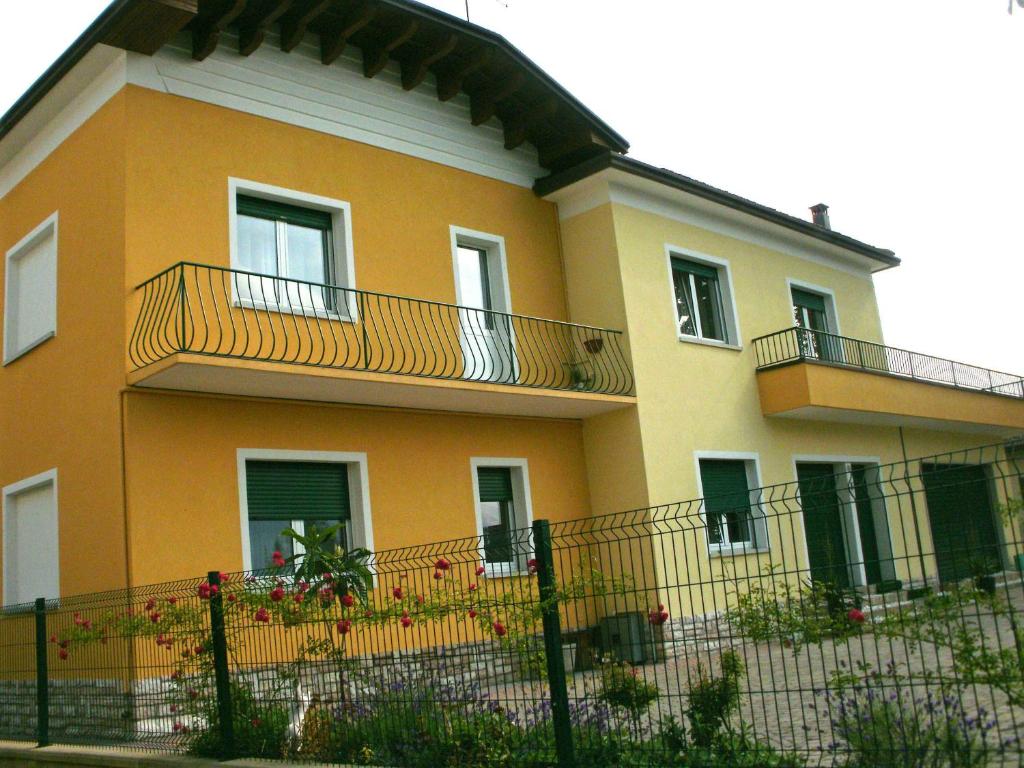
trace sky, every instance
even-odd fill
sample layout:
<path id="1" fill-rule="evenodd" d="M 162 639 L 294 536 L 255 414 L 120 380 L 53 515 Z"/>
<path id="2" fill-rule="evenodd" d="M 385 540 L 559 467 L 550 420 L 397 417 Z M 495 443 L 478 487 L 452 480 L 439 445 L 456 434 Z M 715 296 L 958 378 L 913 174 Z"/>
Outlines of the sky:
<path id="1" fill-rule="evenodd" d="M 896 252 L 904 265 L 875 276 L 886 344 L 1024 375 L 1024 82 L 1024 8 L 1015 0 L 799 0 L 629 0 L 470 0 L 470 19 L 503 35 L 631 142 L 631 155 L 807 219 L 813 203 L 829 203 L 833 229 Z M 0 112 L 4 112 L 106 5 L 108 0 L 5 0 L 7 22 L 0 29 Z M 464 16 L 465 0 L 428 0 L 427 4 Z"/>

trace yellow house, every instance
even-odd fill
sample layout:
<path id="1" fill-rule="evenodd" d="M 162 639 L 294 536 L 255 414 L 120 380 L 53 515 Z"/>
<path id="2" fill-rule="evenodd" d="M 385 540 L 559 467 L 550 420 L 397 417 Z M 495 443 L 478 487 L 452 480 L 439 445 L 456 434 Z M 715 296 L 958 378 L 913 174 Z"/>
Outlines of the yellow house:
<path id="1" fill-rule="evenodd" d="M 567 520 L 842 471 L 868 473 L 879 463 L 1003 438 L 1024 429 L 1022 380 L 957 364 L 912 371 L 884 351 L 871 274 L 899 263 L 892 254 L 831 231 L 824 218 L 808 223 L 625 157 L 628 143 L 501 37 L 414 2 L 225 3 L 202 0 L 117 0 L 0 121 L 0 243 L 3 259 L 3 366 L 0 373 L 0 485 L 3 489 L 3 592 L 5 604 L 267 565 L 286 526 L 345 519 L 349 543 L 375 549 L 479 535 L 481 558 L 495 577 L 521 571 L 507 534 L 535 519 Z M 734 558 L 771 558 L 754 524 L 711 523 L 708 548 L 684 566 L 692 575 Z M 860 585 L 875 577 L 859 571 L 849 577 Z"/>

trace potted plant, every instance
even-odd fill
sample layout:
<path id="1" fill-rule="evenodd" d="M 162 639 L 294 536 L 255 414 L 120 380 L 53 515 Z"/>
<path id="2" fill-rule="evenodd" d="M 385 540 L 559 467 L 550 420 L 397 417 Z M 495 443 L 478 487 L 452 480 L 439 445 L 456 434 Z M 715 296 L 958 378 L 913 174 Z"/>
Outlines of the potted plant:
<path id="1" fill-rule="evenodd" d="M 980 558 L 973 558 L 970 563 L 970 567 L 974 585 L 976 589 L 989 595 L 995 594 L 996 588 L 996 579 L 995 572 L 999 570 L 998 564 L 993 559 L 986 557 Z"/>
<path id="2" fill-rule="evenodd" d="M 598 354 L 603 348 L 603 338 L 599 337 L 584 340 L 583 345 L 586 351 L 591 354 Z"/>

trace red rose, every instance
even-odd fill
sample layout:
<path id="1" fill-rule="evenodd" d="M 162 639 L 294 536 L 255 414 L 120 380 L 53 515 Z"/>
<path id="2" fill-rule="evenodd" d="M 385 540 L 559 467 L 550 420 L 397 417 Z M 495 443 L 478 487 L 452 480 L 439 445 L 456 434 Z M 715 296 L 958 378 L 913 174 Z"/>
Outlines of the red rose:
<path id="1" fill-rule="evenodd" d="M 170 605 L 174 605 L 177 603 L 178 599 L 176 596 L 172 596 L 167 599 L 167 601 Z"/>
<path id="2" fill-rule="evenodd" d="M 477 586 L 474 582 L 468 586 L 468 590 L 472 592 L 477 590 Z"/>
<path id="3" fill-rule="evenodd" d="M 344 594 L 340 599 L 343 606 L 348 607 L 352 607 L 355 601 L 353 595 L 349 594 Z"/>
<path id="4" fill-rule="evenodd" d="M 294 594 L 293 599 L 295 603 L 302 603 L 304 600 L 304 593 L 300 592 Z"/>
<path id="5" fill-rule="evenodd" d="M 61 648 L 58 653 L 60 659 L 63 660 L 67 660 L 68 656 L 68 652 L 65 648 Z"/>
<path id="6" fill-rule="evenodd" d="M 184 727 L 182 723 L 176 721 L 173 725 L 172 730 L 177 733 L 182 731 Z"/>
<path id="7" fill-rule="evenodd" d="M 319 595 L 322 602 L 328 603 L 332 601 L 334 597 L 334 593 L 331 587 L 325 587 L 321 589 Z M 342 601 L 344 604 L 344 595 Z"/>
<path id="8" fill-rule="evenodd" d="M 265 607 L 260 607 L 256 612 L 254 616 L 254 620 L 260 622 L 269 623 L 270 617 Z"/>
<path id="9" fill-rule="evenodd" d="M 337 626 L 337 630 L 340 634 L 344 635 L 349 633 L 351 629 L 352 622 L 348 619 L 343 619 L 338 621 Z"/>
<path id="10" fill-rule="evenodd" d="M 450 569 L 451 565 L 450 561 L 443 557 L 440 557 L 435 563 L 435 569 L 439 571 L 446 571 Z"/>
<path id="11" fill-rule="evenodd" d="M 152 623 L 157 623 L 160 621 L 161 615 L 159 612 L 152 612 L 149 617 Z"/>
<path id="12" fill-rule="evenodd" d="M 229 580 L 229 575 L 223 572 L 219 572 L 219 580 L 221 584 L 226 584 Z"/>
<path id="13" fill-rule="evenodd" d="M 150 598 L 145 605 L 145 609 L 147 612 L 151 611 L 155 608 L 156 604 L 155 598 Z"/>
<path id="14" fill-rule="evenodd" d="M 494 633 L 499 637 L 504 637 L 507 633 L 507 628 L 499 621 L 495 621 L 492 626 Z"/>
<path id="15" fill-rule="evenodd" d="M 232 593 L 228 595 L 227 600 L 230 602 L 234 602 L 237 600 L 237 596 L 233 593 Z"/>
<path id="16" fill-rule="evenodd" d="M 274 567 L 283 567 L 286 565 L 286 561 L 281 552 L 279 551 L 274 551 L 272 555 L 272 563 Z"/>
<path id="17" fill-rule="evenodd" d="M 444 578 L 444 577 L 443 573 L 439 570 L 435 570 L 433 577 L 436 580 L 440 580 Z"/>
<path id="18" fill-rule="evenodd" d="M 178 706 L 173 704 L 169 706 L 169 711 L 172 713 L 176 713 L 178 710 Z"/>
<path id="19" fill-rule="evenodd" d="M 204 582 L 199 585 L 197 592 L 200 599 L 210 599 L 212 595 L 218 594 L 218 587 L 207 582 Z"/>
<path id="20" fill-rule="evenodd" d="M 403 627 L 408 628 L 412 625 L 413 621 L 408 615 L 405 615 L 400 618 L 400 622 Z"/>
<path id="21" fill-rule="evenodd" d="M 262 722 L 259 718 L 254 718 L 250 721 L 252 726 L 257 728 L 261 726 Z"/>
<path id="22" fill-rule="evenodd" d="M 205 652 L 204 651 L 204 646 L 200 645 L 196 645 L 193 650 L 194 654 L 196 655 L 200 655 Z"/>
<path id="23" fill-rule="evenodd" d="M 367 609 L 363 615 L 367 618 L 372 618 L 374 614 L 372 610 Z"/>
<path id="24" fill-rule="evenodd" d="M 468 615 L 470 619 L 474 619 L 478 616 L 477 612 L 473 609 L 469 609 Z"/>
<path id="25" fill-rule="evenodd" d="M 539 567 L 539 562 L 535 559 L 529 559 L 527 562 L 528 573 L 532 574 L 536 574 Z"/>
<path id="26" fill-rule="evenodd" d="M 399 586 L 395 586 L 392 591 L 393 598 L 397 600 L 401 600 L 403 596 L 403 589 Z"/>
<path id="27" fill-rule="evenodd" d="M 419 594 L 416 597 L 416 599 L 417 603 L 421 605 L 425 602 L 423 595 Z"/>
<path id="28" fill-rule="evenodd" d="M 476 574 L 477 576 L 481 576 L 485 574 L 486 570 L 486 569 L 483 565 L 479 565 L 476 570 Z"/>
<path id="29" fill-rule="evenodd" d="M 282 587 L 278 586 L 273 589 L 269 594 L 270 599 L 275 602 L 280 602 L 284 597 L 285 593 Z"/>
<path id="30" fill-rule="evenodd" d="M 652 611 L 649 613 L 648 620 L 652 626 L 660 626 L 666 623 L 669 618 L 669 614 L 665 610 L 663 605 L 659 603 L 657 610 Z"/>
<path id="31" fill-rule="evenodd" d="M 58 642 L 57 637 L 56 635 L 51 635 L 49 639 L 49 642 L 55 644 Z"/>
<path id="32" fill-rule="evenodd" d="M 305 581 L 300 581 L 297 586 L 298 591 L 303 593 L 309 590 L 309 583 Z"/>
<path id="33" fill-rule="evenodd" d="M 860 610 L 856 608 L 852 608 L 847 614 L 847 618 L 852 622 L 858 624 L 862 624 L 865 620 L 865 614 Z"/>

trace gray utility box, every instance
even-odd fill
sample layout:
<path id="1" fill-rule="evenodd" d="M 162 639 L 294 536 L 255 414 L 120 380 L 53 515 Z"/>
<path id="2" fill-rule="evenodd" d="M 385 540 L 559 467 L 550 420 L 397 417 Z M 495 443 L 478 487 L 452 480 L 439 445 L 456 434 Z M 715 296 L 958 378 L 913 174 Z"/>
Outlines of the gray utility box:
<path id="1" fill-rule="evenodd" d="M 603 655 L 608 655 L 617 660 L 637 664 L 655 661 L 657 657 L 656 648 L 652 632 L 645 615 L 639 612 L 616 614 L 602 619 L 599 626 L 599 646 Z"/>

